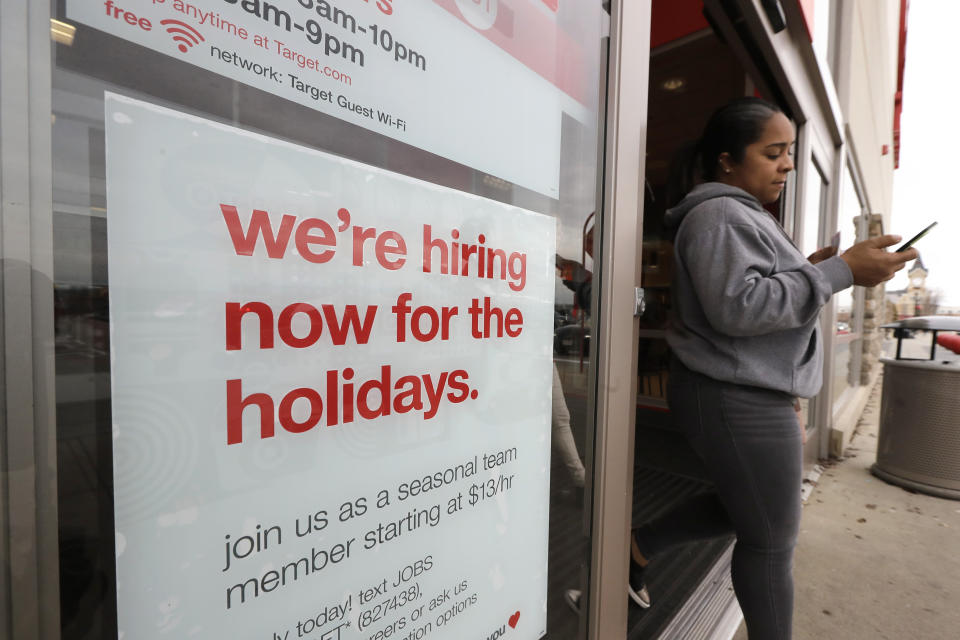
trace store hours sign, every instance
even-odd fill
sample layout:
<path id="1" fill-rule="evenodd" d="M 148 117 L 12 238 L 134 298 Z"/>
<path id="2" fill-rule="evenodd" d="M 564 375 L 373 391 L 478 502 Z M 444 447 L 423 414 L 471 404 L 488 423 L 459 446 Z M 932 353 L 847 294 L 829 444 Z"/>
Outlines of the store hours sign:
<path id="1" fill-rule="evenodd" d="M 593 127 L 598 89 L 586 70 L 594 68 L 578 42 L 566 34 L 537 0 L 440 0 L 396 3 L 392 0 L 279 0 L 273 3 L 255 0 L 66 0 L 66 18 L 187 63 L 173 72 L 188 76 L 200 69 L 226 77 L 555 198 L 559 197 L 561 119 L 564 113 Z"/>
<path id="2" fill-rule="evenodd" d="M 106 94 L 107 180 L 119 632 L 129 638 L 193 637 L 345 639 L 503 637 L 538 639 L 545 631 L 554 221 L 544 216 L 117 95 Z"/>

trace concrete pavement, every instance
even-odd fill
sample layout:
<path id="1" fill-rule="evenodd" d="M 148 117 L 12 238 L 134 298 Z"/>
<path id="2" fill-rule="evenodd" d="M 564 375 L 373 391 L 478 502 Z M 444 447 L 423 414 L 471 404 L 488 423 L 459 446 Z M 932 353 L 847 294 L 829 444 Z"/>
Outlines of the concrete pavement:
<path id="1" fill-rule="evenodd" d="M 795 589 L 794 640 L 954 640 L 960 638 L 960 502 L 912 492 L 883 482 L 868 471 L 876 456 L 881 380 L 876 385 L 843 461 L 828 464 L 804 509 L 795 563 Z M 733 640 L 748 640 L 742 625 Z"/>

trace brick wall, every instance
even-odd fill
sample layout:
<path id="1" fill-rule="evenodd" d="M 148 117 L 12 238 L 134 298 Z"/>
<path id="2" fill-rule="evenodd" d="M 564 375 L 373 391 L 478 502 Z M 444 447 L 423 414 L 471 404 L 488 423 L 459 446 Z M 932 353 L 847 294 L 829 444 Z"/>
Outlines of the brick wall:
<path id="1" fill-rule="evenodd" d="M 885 302 L 885 285 L 881 284 L 874 287 L 865 289 L 863 318 L 862 361 L 860 373 L 860 384 L 868 384 L 874 377 L 880 366 L 879 361 L 885 332 L 878 327 L 891 320 L 887 317 L 887 306 Z M 883 234 L 883 214 L 867 214 L 870 238 L 877 237 Z"/>

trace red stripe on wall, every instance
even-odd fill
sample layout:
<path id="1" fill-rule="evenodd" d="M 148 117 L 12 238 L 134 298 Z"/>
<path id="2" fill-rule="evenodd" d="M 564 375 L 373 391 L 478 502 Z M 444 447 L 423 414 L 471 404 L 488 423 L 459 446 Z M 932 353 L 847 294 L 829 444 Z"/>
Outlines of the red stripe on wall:
<path id="1" fill-rule="evenodd" d="M 895 96 L 894 128 L 893 132 L 894 152 L 894 167 L 899 168 L 901 129 L 901 119 L 903 103 L 903 87 L 907 30 L 907 19 L 909 7 L 909 0 L 900 0 L 898 60 L 897 90 Z"/>

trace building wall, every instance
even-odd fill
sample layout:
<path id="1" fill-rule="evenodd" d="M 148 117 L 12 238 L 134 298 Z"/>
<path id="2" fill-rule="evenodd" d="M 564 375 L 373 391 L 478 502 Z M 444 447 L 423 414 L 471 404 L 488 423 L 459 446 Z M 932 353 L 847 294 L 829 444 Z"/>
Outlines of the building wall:
<path id="1" fill-rule="evenodd" d="M 831 60 L 846 140 L 847 155 L 864 200 L 866 228 L 862 232 L 867 237 L 877 237 L 891 228 L 895 158 L 893 125 L 898 72 L 900 0 L 843 0 L 837 4 L 834 55 Z M 834 422 L 830 440 L 830 455 L 841 455 L 854 430 L 856 422 L 880 369 L 879 361 L 883 331 L 878 328 L 885 320 L 884 286 L 864 290 L 858 312 L 863 314 L 860 366 L 857 377 L 860 385 L 852 394 L 846 394 L 842 406 L 837 406 L 837 398 L 833 399 Z M 845 234 L 852 226 L 849 212 L 844 211 L 836 224 Z"/>
<path id="2" fill-rule="evenodd" d="M 900 0 L 847 0 L 838 6 L 837 55 L 834 59 L 835 76 L 838 81 L 837 90 L 849 145 L 855 156 L 870 212 L 883 215 L 885 229 L 889 229 L 892 201 L 894 161 L 893 142 L 893 121 L 897 76 L 898 35 Z M 842 229 L 846 228 L 848 221 L 839 221 Z"/>

